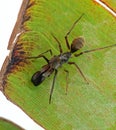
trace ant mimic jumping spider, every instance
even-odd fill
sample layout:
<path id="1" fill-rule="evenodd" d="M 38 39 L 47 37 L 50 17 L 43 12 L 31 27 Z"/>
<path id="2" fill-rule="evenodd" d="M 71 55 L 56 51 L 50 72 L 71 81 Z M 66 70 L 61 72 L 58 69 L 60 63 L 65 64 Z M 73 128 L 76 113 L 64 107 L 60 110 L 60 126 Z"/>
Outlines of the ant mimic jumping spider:
<path id="1" fill-rule="evenodd" d="M 54 74 L 51 90 L 50 89 L 49 103 L 51 103 L 51 100 L 53 91 L 56 78 L 57 72 L 58 72 L 58 68 L 62 66 L 65 63 L 67 63 L 71 65 L 74 65 L 77 69 L 85 81 L 88 83 L 88 82 L 86 78 L 81 70 L 78 65 L 74 62 L 70 62 L 69 60 L 72 54 L 77 51 L 81 49 L 83 46 L 85 42 L 84 43 L 84 38 L 82 37 L 78 37 L 73 40 L 71 46 L 70 45 L 68 41 L 68 36 L 71 32 L 77 23 L 82 17 L 85 14 L 82 14 L 73 24 L 69 31 L 67 33 L 65 37 L 66 45 L 69 51 L 65 52 L 63 52 L 61 45 L 61 44 L 57 38 L 52 34 L 53 37 L 56 41 L 58 43 L 60 54 L 56 56 L 53 56 L 49 61 L 44 55 L 45 53 L 50 52 L 52 55 L 52 51 L 51 49 L 46 51 L 35 57 L 29 57 L 29 59 L 32 58 L 41 58 L 41 57 L 45 59 L 47 63 L 46 65 L 42 66 L 41 70 L 34 73 L 31 79 L 32 83 L 36 86 L 41 84 L 46 78 L 47 77 L 49 77 L 54 71 Z M 116 44 L 112 44 L 114 45 L 111 45 L 103 47 L 90 50 L 86 50 L 82 52 L 78 53 L 80 54 L 76 54 L 73 56 L 77 57 L 85 53 L 93 52 L 96 51 L 111 47 L 116 46 Z M 65 71 L 68 75 L 68 70 L 66 70 Z M 67 92 L 67 88 L 66 86 L 66 90 Z"/>

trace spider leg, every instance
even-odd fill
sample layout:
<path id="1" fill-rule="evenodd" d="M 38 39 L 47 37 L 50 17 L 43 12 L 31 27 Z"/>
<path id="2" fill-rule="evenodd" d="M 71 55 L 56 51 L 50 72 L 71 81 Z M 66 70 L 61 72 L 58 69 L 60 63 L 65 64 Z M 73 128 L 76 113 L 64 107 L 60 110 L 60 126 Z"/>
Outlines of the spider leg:
<path id="1" fill-rule="evenodd" d="M 54 76 L 51 89 L 50 91 L 49 102 L 50 105 L 51 101 L 51 100 L 53 92 L 55 82 L 57 73 L 59 71 L 55 70 Z"/>
<path id="2" fill-rule="evenodd" d="M 77 68 L 79 72 L 85 81 L 88 83 L 87 79 L 86 78 L 81 70 L 78 65 L 74 62 L 68 62 L 68 64 L 73 65 Z"/>
<path id="3" fill-rule="evenodd" d="M 82 14 L 73 24 L 67 33 L 66 32 L 65 38 L 66 44 L 68 49 L 70 50 L 70 45 L 69 44 L 68 37 L 71 32 L 77 23 L 82 17 L 84 14 Z"/>
<path id="4" fill-rule="evenodd" d="M 66 95 L 68 91 L 68 81 L 69 71 L 65 69 L 64 71 L 66 72 Z"/>
<path id="5" fill-rule="evenodd" d="M 60 41 L 52 34 L 51 34 L 58 44 L 59 48 L 60 54 L 63 53 L 63 52 Z"/>
<path id="6" fill-rule="evenodd" d="M 78 53 L 80 54 L 75 54 L 76 58 L 77 57 L 81 55 L 86 53 L 98 51 L 108 48 L 116 46 L 116 44 L 112 44 L 114 45 L 104 46 L 106 47 L 97 48 L 89 50 L 85 50 L 85 51 Z"/>
<path id="7" fill-rule="evenodd" d="M 48 64 L 49 62 L 49 61 L 43 54 L 47 53 L 48 51 L 52 56 L 52 50 L 50 49 L 42 53 L 37 56 L 27 57 L 24 59 L 34 59 L 41 58 L 41 57 L 45 59 Z"/>

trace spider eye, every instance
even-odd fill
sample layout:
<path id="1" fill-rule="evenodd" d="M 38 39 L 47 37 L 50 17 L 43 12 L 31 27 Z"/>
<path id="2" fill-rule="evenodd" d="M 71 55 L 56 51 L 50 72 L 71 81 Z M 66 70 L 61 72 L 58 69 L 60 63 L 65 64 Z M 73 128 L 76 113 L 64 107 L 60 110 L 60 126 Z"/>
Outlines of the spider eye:
<path id="1" fill-rule="evenodd" d="M 73 53 L 78 50 L 82 48 L 84 45 L 85 41 L 83 37 L 76 37 L 78 38 L 74 39 L 71 45 L 71 53 Z"/>

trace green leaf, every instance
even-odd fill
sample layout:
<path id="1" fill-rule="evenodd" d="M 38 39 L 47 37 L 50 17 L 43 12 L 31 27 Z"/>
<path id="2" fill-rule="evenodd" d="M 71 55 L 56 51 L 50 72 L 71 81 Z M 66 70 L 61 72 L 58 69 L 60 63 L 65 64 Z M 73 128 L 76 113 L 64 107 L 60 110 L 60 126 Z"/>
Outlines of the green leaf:
<path id="1" fill-rule="evenodd" d="M 36 56 L 44 52 L 50 48 L 53 52 L 53 56 L 59 54 L 59 50 L 57 42 L 54 39 L 50 33 L 54 34 L 61 43 L 64 52 L 68 51 L 64 38 L 66 34 L 75 21 L 80 17 L 83 12 L 85 14 L 76 26 L 69 36 L 69 40 L 70 44 L 76 36 L 83 36 L 86 42 L 85 46 L 80 51 L 88 50 L 109 45 L 116 44 L 116 19 L 109 13 L 100 6 L 99 6 L 94 2 L 90 0 L 69 0 L 65 1 L 61 0 L 58 1 L 54 0 L 30 0 L 30 1 L 23 12 L 20 20 L 21 24 L 20 27 L 21 33 L 17 40 L 15 45 L 10 55 L 12 60 L 6 62 L 8 63 L 2 74 L 3 79 L 2 84 L 3 88 L 3 92 L 9 100 L 16 104 L 21 108 L 34 120 L 43 127 L 48 130 L 68 130 L 77 129 L 81 130 L 86 129 L 100 129 L 104 130 L 109 129 L 115 129 L 116 115 L 116 102 L 115 104 L 116 96 L 116 47 L 109 48 L 99 51 L 88 53 L 81 56 L 77 57 L 72 56 L 71 61 L 75 62 L 79 66 L 89 82 L 89 85 L 84 81 L 82 77 L 73 65 L 66 64 L 61 68 L 59 68 L 57 78 L 55 84 L 55 88 L 52 97 L 52 101 L 49 105 L 49 92 L 52 84 L 53 78 L 53 74 L 49 77 L 40 85 L 36 88 L 31 82 L 31 77 L 36 71 L 40 70 L 42 66 L 47 63 L 42 58 L 30 60 L 26 60 L 25 57 Z M 68 84 L 68 91 L 67 95 L 65 94 L 66 84 L 66 74 L 63 69 L 67 69 L 69 71 Z M 48 59 L 52 58 L 49 53 L 45 54 Z"/>
<path id="2" fill-rule="evenodd" d="M 11 122 L 3 118 L 0 118 L 0 130 L 9 130 L 7 129 L 12 130 L 22 130 L 22 128 Z"/>
<path id="3" fill-rule="evenodd" d="M 113 10 L 114 10 L 115 13 L 116 10 L 116 1 L 114 0 L 102 0 L 102 2 Z"/>

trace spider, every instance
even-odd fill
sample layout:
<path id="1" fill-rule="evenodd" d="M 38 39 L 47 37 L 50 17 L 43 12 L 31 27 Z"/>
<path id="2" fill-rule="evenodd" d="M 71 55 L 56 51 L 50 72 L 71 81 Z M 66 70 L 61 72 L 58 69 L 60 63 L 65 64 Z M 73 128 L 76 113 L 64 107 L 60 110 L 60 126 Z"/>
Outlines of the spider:
<path id="1" fill-rule="evenodd" d="M 52 55 L 52 50 L 50 49 L 44 52 L 39 55 L 34 57 L 29 57 L 32 58 L 41 58 L 41 57 L 45 59 L 47 63 L 46 65 L 42 66 L 41 70 L 38 71 L 34 73 L 31 79 L 32 83 L 36 86 L 40 85 L 42 82 L 54 72 L 54 75 L 52 85 L 50 92 L 49 101 L 49 105 L 51 102 L 51 100 L 53 92 L 55 82 L 57 73 L 58 73 L 58 68 L 62 66 L 65 63 L 67 63 L 71 65 L 74 65 L 77 69 L 85 81 L 88 83 L 88 82 L 86 78 L 81 70 L 78 65 L 74 62 L 70 62 L 69 60 L 72 54 L 76 52 L 81 49 L 84 45 L 85 42 L 83 37 L 80 36 L 74 39 L 72 42 L 71 47 L 68 40 L 68 37 L 71 32 L 74 28 L 78 21 L 82 18 L 84 14 L 82 14 L 73 24 L 67 33 L 66 33 L 65 37 L 66 45 L 69 51 L 65 52 L 63 52 L 61 45 L 61 44 L 57 38 L 52 34 L 51 34 L 52 36 L 56 41 L 59 47 L 59 50 L 60 54 L 52 57 L 50 60 L 45 57 L 44 54 L 48 52 Z M 86 53 L 97 51 L 111 47 L 116 46 L 116 44 L 112 44 L 114 45 L 104 46 L 106 47 L 97 48 L 89 50 L 84 50 L 86 51 L 81 52 L 78 54 L 74 54 L 75 57 L 77 57 Z M 68 73 L 68 70 L 65 70 L 66 73 Z M 67 88 L 66 86 L 66 90 L 67 92 Z"/>

